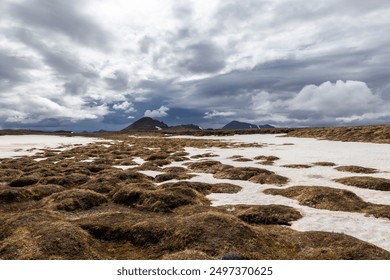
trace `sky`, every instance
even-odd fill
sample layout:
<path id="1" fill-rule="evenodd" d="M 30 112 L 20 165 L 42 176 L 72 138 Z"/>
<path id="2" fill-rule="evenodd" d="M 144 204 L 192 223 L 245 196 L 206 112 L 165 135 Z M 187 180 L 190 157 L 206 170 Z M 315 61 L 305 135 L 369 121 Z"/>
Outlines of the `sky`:
<path id="1" fill-rule="evenodd" d="M 0 129 L 71 130 L 75 131 L 120 130 L 143 116 L 149 116 L 171 125 L 195 123 L 204 128 L 218 128 L 233 120 L 286 127 L 362 125 L 390 123 L 390 0 L 320 0 L 316 1 L 298 0 L 175 0 L 145 0 L 139 1 L 117 0 L 0 0 Z"/>

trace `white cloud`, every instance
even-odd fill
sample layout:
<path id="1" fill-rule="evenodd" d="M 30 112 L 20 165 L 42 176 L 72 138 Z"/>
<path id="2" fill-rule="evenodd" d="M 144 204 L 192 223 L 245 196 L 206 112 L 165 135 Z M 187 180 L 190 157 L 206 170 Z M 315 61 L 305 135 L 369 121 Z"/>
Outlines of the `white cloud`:
<path id="1" fill-rule="evenodd" d="M 129 113 L 130 112 L 135 112 L 136 110 L 134 108 L 132 103 L 127 101 L 123 101 L 125 102 L 115 104 L 114 106 L 113 104 L 113 109 L 118 110 L 122 110 Z"/>
<path id="2" fill-rule="evenodd" d="M 74 122 L 89 119 L 96 119 L 107 114 L 109 110 L 105 104 L 94 106 L 89 106 L 79 97 L 75 97 L 65 96 L 61 99 L 52 98 L 36 94 L 31 94 L 17 93 L 13 95 L 0 94 L 1 101 L 0 108 L 0 121 L 16 123 L 20 123 L 29 124 L 39 122 L 45 119 L 51 119 L 55 118 Z"/>
<path id="3" fill-rule="evenodd" d="M 289 109 L 293 110 L 314 111 L 322 115 L 336 117 L 346 117 L 356 115 L 362 115 L 369 112 L 375 112 L 382 104 L 381 98 L 373 93 L 366 83 L 359 81 L 340 81 L 340 80 L 335 83 L 325 82 L 318 86 L 314 85 L 305 86 L 298 94 L 298 95 L 289 102 Z"/>
<path id="4" fill-rule="evenodd" d="M 210 112 L 206 112 L 204 118 L 207 119 L 211 119 L 217 117 L 228 117 L 236 115 L 236 113 L 234 112 L 223 112 L 214 110 Z"/>
<path id="5" fill-rule="evenodd" d="M 165 106 L 161 106 L 159 109 L 153 110 L 146 110 L 144 114 L 144 116 L 154 118 L 160 117 L 164 117 L 168 115 L 168 113 L 167 112 L 171 109 Z"/>

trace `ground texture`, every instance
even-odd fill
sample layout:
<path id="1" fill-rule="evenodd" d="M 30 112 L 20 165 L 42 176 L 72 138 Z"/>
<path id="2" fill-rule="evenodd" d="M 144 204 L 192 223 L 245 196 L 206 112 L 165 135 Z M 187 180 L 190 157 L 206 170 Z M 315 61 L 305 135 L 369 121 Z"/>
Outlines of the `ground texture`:
<path id="1" fill-rule="evenodd" d="M 310 149 L 311 142 L 302 142 L 276 135 L 260 136 L 247 135 L 235 137 L 166 137 L 162 135 L 149 135 L 107 134 L 102 138 L 88 144 L 35 150 L 30 155 L 0 158 L 0 259 L 219 259 L 228 254 L 235 254 L 244 259 L 390 259 L 390 225 L 389 166 L 384 163 L 386 159 L 375 161 L 380 150 L 385 153 L 388 145 L 383 144 L 382 148 L 367 146 L 372 155 L 356 161 L 357 154 L 346 159 L 337 149 L 344 150 L 339 142 L 319 142 L 334 148 L 334 153 L 320 153 Z M 363 147 L 350 144 L 349 154 Z"/>

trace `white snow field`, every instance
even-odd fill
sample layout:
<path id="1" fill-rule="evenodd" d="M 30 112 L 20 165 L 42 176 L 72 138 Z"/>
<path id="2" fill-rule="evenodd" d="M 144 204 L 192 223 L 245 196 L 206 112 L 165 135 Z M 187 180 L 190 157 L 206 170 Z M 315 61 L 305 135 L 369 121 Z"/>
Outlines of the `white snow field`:
<path id="1" fill-rule="evenodd" d="M 64 149 L 65 147 L 70 148 L 75 145 L 80 144 L 84 145 L 85 144 L 96 142 L 101 140 L 96 138 L 78 137 L 71 137 L 48 135 L 5 135 L 0 137 L 0 158 L 6 158 L 29 155 L 33 155 L 43 149 L 50 148 L 59 148 Z"/>
<path id="2" fill-rule="evenodd" d="M 252 205 L 259 205 L 280 204 L 294 207 L 302 213 L 303 218 L 292 223 L 292 228 L 301 231 L 320 231 L 344 233 L 373 244 L 386 250 L 390 251 L 390 219 L 370 217 L 365 214 L 337 211 L 322 210 L 299 205 L 297 201 L 281 196 L 265 195 L 263 191 L 269 188 L 285 188 L 293 186 L 325 186 L 349 190 L 355 193 L 364 200 L 372 203 L 390 205 L 390 192 L 371 190 L 347 186 L 334 182 L 332 179 L 351 176 L 367 176 L 367 174 L 361 174 L 336 171 L 334 167 L 345 165 L 355 165 L 378 169 L 379 173 L 369 174 L 368 176 L 378 177 L 390 179 L 390 144 L 381 144 L 319 140 L 310 138 L 303 138 L 281 137 L 283 135 L 257 135 L 239 135 L 219 137 L 206 137 L 174 136 L 181 138 L 192 138 L 221 140 L 240 143 L 259 143 L 265 146 L 261 148 L 243 148 L 231 149 L 211 148 L 203 149 L 187 148 L 186 150 L 191 156 L 208 152 L 218 155 L 208 159 L 239 167 L 245 166 L 263 168 L 273 171 L 280 175 L 288 177 L 291 181 L 282 187 L 264 184 L 256 184 L 248 181 L 217 179 L 213 178 L 212 174 L 198 174 L 190 180 L 213 183 L 222 182 L 232 183 L 241 186 L 242 190 L 235 194 L 228 194 L 216 193 L 208 196 L 214 206 L 243 204 Z M 252 159 L 257 156 L 276 156 L 280 158 L 271 166 L 262 166 L 255 160 L 248 162 L 238 162 L 228 158 L 234 155 L 240 155 L 246 158 Z M 288 164 L 301 164 L 312 165 L 311 168 L 301 169 L 282 167 Z M 321 166 L 313 165 L 314 162 L 333 162 L 337 166 Z"/>

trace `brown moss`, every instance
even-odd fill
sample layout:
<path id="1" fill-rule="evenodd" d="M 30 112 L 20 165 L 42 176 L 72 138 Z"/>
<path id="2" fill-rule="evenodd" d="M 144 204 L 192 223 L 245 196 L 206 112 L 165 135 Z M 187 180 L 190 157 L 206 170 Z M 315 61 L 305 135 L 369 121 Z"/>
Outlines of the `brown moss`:
<path id="1" fill-rule="evenodd" d="M 279 195 L 298 200 L 301 205 L 303 205 L 315 208 L 331 210 L 336 211 L 357 211 L 361 210 L 366 207 L 367 203 L 366 203 L 354 193 L 346 190 L 332 188 L 328 187 L 316 186 L 295 186 L 284 189 L 268 189 L 263 192 L 267 194 Z"/>
<path id="2" fill-rule="evenodd" d="M 258 205 L 254 206 L 242 205 L 235 205 L 233 206 L 224 206 L 220 208 L 225 210 L 231 212 L 243 221 L 252 224 L 261 224 L 268 225 L 273 224 L 286 225 L 290 225 L 291 222 L 302 218 L 302 216 L 299 211 L 291 207 L 282 205 Z"/>
<path id="3" fill-rule="evenodd" d="M 315 162 L 311 164 L 314 164 L 312 165 L 323 166 L 335 166 L 336 164 L 332 162 Z"/>
<path id="4" fill-rule="evenodd" d="M 340 166 L 335 168 L 336 170 L 344 172 L 361 173 L 370 174 L 379 172 L 376 169 L 363 167 L 359 166 L 349 165 L 351 166 Z"/>
<path id="5" fill-rule="evenodd" d="M 205 158 L 216 157 L 217 155 L 213 153 L 202 153 L 204 154 L 200 154 L 192 156 L 191 157 L 192 159 Z"/>
<path id="6" fill-rule="evenodd" d="M 260 155 L 262 156 L 258 156 L 254 157 L 254 160 L 258 160 L 271 161 L 275 161 L 280 159 L 279 157 L 273 156 L 268 156 Z"/>
<path id="7" fill-rule="evenodd" d="M 126 221 L 118 223 L 114 224 L 93 224 L 87 223 L 81 226 L 83 229 L 87 230 L 90 234 L 96 238 L 101 240 L 112 241 L 128 241 L 137 246 L 142 247 L 146 247 L 160 242 L 162 238 L 169 234 L 169 230 L 168 225 L 157 221 L 142 221 L 133 223 Z"/>
<path id="8" fill-rule="evenodd" d="M 256 231 L 247 226 L 234 216 L 215 212 L 209 212 L 192 215 L 179 221 L 174 233 L 168 237 L 165 243 L 166 249 L 170 251 L 181 251 L 186 249 L 203 251 L 205 253 L 213 257 L 219 256 L 232 251 L 241 251 L 245 248 L 246 251 L 258 251 L 269 252 L 269 248 L 259 240 Z"/>
<path id="9" fill-rule="evenodd" d="M 41 200 L 41 199 L 50 195 L 54 193 L 57 193 L 62 191 L 65 189 L 61 186 L 57 185 L 45 185 L 37 184 L 33 186 L 32 186 L 25 190 L 23 190 L 23 192 L 29 199 L 36 200 Z"/>
<path id="10" fill-rule="evenodd" d="M 26 201 L 28 198 L 25 193 L 17 189 L 3 188 L 5 189 L 0 189 L 0 203 L 13 203 Z"/>
<path id="11" fill-rule="evenodd" d="M 237 193 L 243 188 L 241 187 L 233 184 L 225 183 L 216 183 L 218 184 L 213 184 L 211 190 L 212 193 Z"/>
<path id="12" fill-rule="evenodd" d="M 364 213 L 379 218 L 386 218 L 390 219 L 390 205 L 381 205 L 370 203 L 364 201 L 354 193 L 346 190 L 338 189 L 327 187 L 309 187 L 299 186 L 297 187 L 291 187 L 283 190 L 277 189 L 269 189 L 264 191 L 266 194 L 279 195 L 298 200 L 300 204 L 315 208 L 324 209 L 335 211 L 344 211 Z"/>
<path id="13" fill-rule="evenodd" d="M 14 180 L 21 176 L 23 173 L 23 172 L 19 170 L 11 169 L 5 168 L 7 169 L 0 169 L 0 182 L 9 182 Z"/>
<path id="14" fill-rule="evenodd" d="M 208 202 L 198 193 L 192 189 L 180 186 L 171 186 L 157 189 L 153 188 L 142 188 L 133 184 L 132 186 L 126 186 L 122 188 L 113 195 L 113 202 L 144 210 L 156 212 L 169 212 L 178 207 L 191 204 L 203 204 Z"/>
<path id="15" fill-rule="evenodd" d="M 24 187 L 36 184 L 39 180 L 40 179 L 35 176 L 23 176 L 10 182 L 9 185 L 12 187 Z"/>
<path id="16" fill-rule="evenodd" d="M 70 190 L 66 190 L 62 192 L 53 194 L 48 197 L 44 199 L 44 204 L 51 209 L 58 210 L 70 211 L 83 210 L 87 210 L 91 208 L 107 202 L 107 200 L 105 196 L 89 190 L 77 189 Z"/>
<path id="17" fill-rule="evenodd" d="M 168 158 L 170 154 L 168 153 L 162 152 L 158 152 L 146 157 L 144 160 L 147 161 L 149 161 L 164 160 Z"/>
<path id="18" fill-rule="evenodd" d="M 51 176 L 43 178 L 39 181 L 39 183 L 44 184 L 53 184 L 62 186 L 66 188 L 69 188 L 78 187 L 84 184 L 89 181 L 89 176 L 82 174 L 74 173 L 76 174 L 72 174 L 61 176 L 62 175 L 56 176 Z"/>
<path id="19" fill-rule="evenodd" d="M 201 251 L 195 250 L 183 250 L 183 251 L 172 253 L 167 254 L 163 255 L 162 260 L 209 260 L 216 259 Z"/>
<path id="20" fill-rule="evenodd" d="M 313 167 L 311 165 L 301 164 L 288 164 L 286 165 L 282 165 L 282 167 L 290 168 L 303 169 L 309 168 Z"/>
<path id="21" fill-rule="evenodd" d="M 388 179 L 380 178 L 365 176 L 356 176 L 352 177 L 348 177 L 336 179 L 334 181 L 345 185 L 352 186 L 360 188 L 370 189 L 382 191 L 390 191 L 390 180 Z"/>
<path id="22" fill-rule="evenodd" d="M 232 168 L 234 166 L 226 165 L 225 165 L 218 161 L 214 161 L 208 160 L 207 161 L 203 161 L 187 163 L 184 165 L 187 165 L 189 169 L 190 169 L 197 172 L 212 173 L 216 173 L 222 170 L 224 170 Z"/>
<path id="23" fill-rule="evenodd" d="M 313 128 L 307 128 L 295 129 L 288 132 L 287 136 L 295 137 L 314 138 L 333 140 L 340 141 L 364 142 L 379 143 L 390 143 L 390 125 L 381 125 L 379 126 L 366 126 L 344 127 L 335 127 Z"/>
<path id="24" fill-rule="evenodd" d="M 192 189 L 204 195 L 207 195 L 213 193 L 236 193 L 242 189 L 241 187 L 233 184 L 225 183 L 210 184 L 201 182 L 200 182 L 179 181 L 181 182 L 170 183 L 166 183 L 159 186 L 160 188 L 165 189 L 180 187 Z"/>
<path id="25" fill-rule="evenodd" d="M 177 173 L 169 172 L 171 173 L 166 173 L 157 175 L 155 178 L 155 182 L 157 182 L 157 183 L 166 181 L 171 180 L 186 180 L 191 178 L 195 176 L 196 175 L 193 175 L 185 173 Z"/>
<path id="26" fill-rule="evenodd" d="M 238 162 L 249 162 L 253 160 L 251 159 L 242 157 L 240 158 L 233 159 L 233 161 Z"/>
<path id="27" fill-rule="evenodd" d="M 16 214 L 4 219 L 0 231 L 0 255 L 2 259 L 16 259 L 20 260 L 27 259 L 104 259 L 106 256 L 98 252 L 96 242 L 91 238 L 89 234 L 77 226 L 63 220 L 63 217 L 50 211 L 40 210 L 28 211 L 30 212 Z"/>
<path id="28" fill-rule="evenodd" d="M 275 174 L 259 174 L 261 175 L 257 175 L 250 178 L 249 181 L 256 183 L 263 184 L 270 184 L 281 185 L 285 184 L 290 180 L 286 177 Z"/>
<path id="29" fill-rule="evenodd" d="M 188 169 L 183 167 L 174 166 L 172 167 L 167 167 L 163 168 L 163 171 L 169 173 L 184 173 L 188 171 Z"/>
<path id="30" fill-rule="evenodd" d="M 229 168 L 219 171 L 213 175 L 215 176 L 213 177 L 220 179 L 243 180 L 248 180 L 255 176 L 264 174 L 267 175 L 273 174 L 274 173 L 268 170 L 252 167 L 232 167 L 234 168 Z"/>

